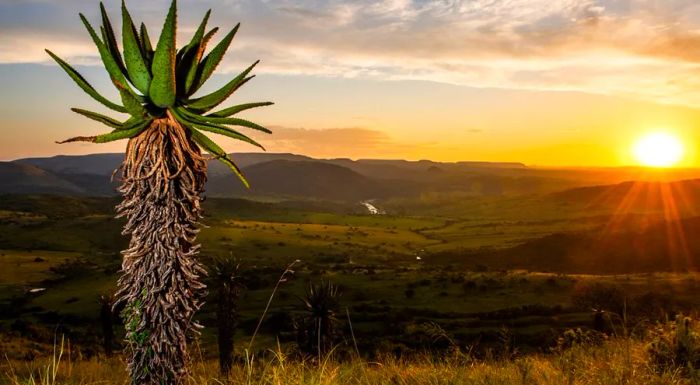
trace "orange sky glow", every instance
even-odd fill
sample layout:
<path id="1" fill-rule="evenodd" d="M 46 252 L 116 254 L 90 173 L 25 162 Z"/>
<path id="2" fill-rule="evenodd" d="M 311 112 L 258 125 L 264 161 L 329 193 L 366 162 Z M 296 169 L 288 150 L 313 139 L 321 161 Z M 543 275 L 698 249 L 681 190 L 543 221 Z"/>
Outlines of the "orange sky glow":
<path id="1" fill-rule="evenodd" d="M 512 161 L 541 166 L 620 166 L 640 164 L 634 145 L 648 133 L 663 132 L 680 139 L 684 152 L 675 167 L 700 167 L 697 148 L 700 119 L 700 5 L 688 1 L 578 0 L 455 1 L 432 3 L 405 0 L 399 1 L 318 3 L 303 1 L 263 2 L 181 1 L 180 42 L 188 38 L 205 9 L 214 8 L 213 24 L 228 27 L 232 20 L 243 22 L 230 54 L 209 88 L 215 88 L 257 58 L 263 61 L 256 69 L 259 76 L 231 98 L 230 103 L 272 100 L 277 105 L 244 115 L 273 129 L 272 136 L 252 135 L 272 152 L 292 152 L 318 157 L 430 159 L 444 161 Z M 97 20 L 97 5 L 90 1 L 73 0 L 57 3 L 32 0 L 24 2 L 0 1 L 0 117 L 0 160 L 34 156 L 122 151 L 124 143 L 104 145 L 78 144 L 56 145 L 54 140 L 104 131 L 103 126 L 74 115 L 68 107 L 82 107 L 106 113 L 77 88 L 42 52 L 47 46 L 72 63 L 103 93 L 112 96 L 106 73 L 97 66 L 97 54 L 77 20 L 77 12 L 85 12 L 89 19 Z M 164 0 L 144 4 L 131 3 L 132 12 L 156 28 L 166 9 Z M 255 151 L 249 147 L 222 139 L 227 151 Z M 117 18 L 119 1 L 106 1 L 107 9 Z"/>

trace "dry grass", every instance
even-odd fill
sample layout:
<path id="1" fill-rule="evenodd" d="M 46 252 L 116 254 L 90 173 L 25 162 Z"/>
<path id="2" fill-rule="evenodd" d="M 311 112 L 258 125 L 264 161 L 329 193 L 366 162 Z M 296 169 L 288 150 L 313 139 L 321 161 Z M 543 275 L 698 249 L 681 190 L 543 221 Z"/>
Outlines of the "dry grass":
<path id="1" fill-rule="evenodd" d="M 358 359 L 347 362 L 336 362 L 331 355 L 319 364 L 294 360 L 278 349 L 263 360 L 250 359 L 233 367 L 230 378 L 218 378 L 216 361 L 197 361 L 188 384 L 257 384 L 264 385 L 301 384 L 317 385 L 380 384 L 415 385 L 436 384 L 485 384 L 563 384 L 567 385 L 644 384 L 700 384 L 692 374 L 679 369 L 660 373 L 655 370 L 648 355 L 647 342 L 629 339 L 612 339 L 598 346 L 576 346 L 558 353 L 523 357 L 512 360 L 475 361 L 463 354 L 455 354 L 436 359 L 426 355 L 404 360 L 386 358 L 371 362 Z M 0 381 L 11 385 L 108 384 L 129 384 L 121 358 L 70 361 L 59 345 L 53 356 L 31 362 L 6 361 L 0 368 L 4 377 Z"/>

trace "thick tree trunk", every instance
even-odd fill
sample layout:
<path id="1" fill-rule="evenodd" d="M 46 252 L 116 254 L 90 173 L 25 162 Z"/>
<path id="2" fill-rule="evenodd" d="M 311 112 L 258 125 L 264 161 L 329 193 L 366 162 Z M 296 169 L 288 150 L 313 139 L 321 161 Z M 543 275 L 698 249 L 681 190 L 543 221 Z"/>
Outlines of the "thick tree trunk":
<path id="1" fill-rule="evenodd" d="M 125 305 L 122 315 L 126 329 L 127 361 L 133 385 L 172 385 L 182 383 L 187 373 L 188 356 L 186 348 L 187 335 L 198 327 L 192 320 L 194 313 L 201 307 L 206 288 L 199 278 L 206 273 L 196 258 L 199 248 L 195 243 L 197 224 L 201 211 L 201 197 L 206 179 L 206 162 L 199 149 L 179 123 L 169 114 L 164 118 L 155 120 L 147 130 L 129 141 L 121 171 L 123 180 L 120 189 L 124 200 L 117 206 L 118 216 L 128 219 L 122 233 L 131 236 L 129 248 L 123 252 L 123 274 L 119 280 L 118 303 Z"/>

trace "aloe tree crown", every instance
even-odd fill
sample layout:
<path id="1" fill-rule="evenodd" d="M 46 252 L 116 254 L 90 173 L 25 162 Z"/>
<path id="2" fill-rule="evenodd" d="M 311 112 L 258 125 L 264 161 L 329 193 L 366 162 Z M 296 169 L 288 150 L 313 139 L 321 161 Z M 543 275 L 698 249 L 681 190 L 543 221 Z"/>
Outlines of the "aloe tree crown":
<path id="1" fill-rule="evenodd" d="M 207 95 L 195 96 L 197 92 L 212 75 L 226 52 L 239 28 L 239 23 L 210 51 L 205 55 L 207 45 L 219 28 L 206 29 L 211 10 L 207 12 L 189 43 L 179 49 L 176 48 L 177 2 L 173 0 L 171 4 L 160 35 L 154 50 L 146 26 L 142 22 L 138 29 L 122 0 L 122 45 L 120 50 L 114 30 L 104 5 L 100 3 L 102 23 L 99 35 L 83 14 L 79 15 L 98 50 L 101 60 L 121 98 L 121 104 L 113 102 L 101 95 L 70 65 L 50 51 L 45 50 L 73 80 L 79 87 L 94 99 L 114 111 L 131 115 L 127 120 L 122 121 L 94 112 L 72 107 L 73 111 L 111 127 L 113 131 L 102 135 L 71 138 L 58 143 L 78 141 L 102 143 L 135 137 L 147 129 L 154 120 L 167 117 L 178 121 L 182 127 L 188 131 L 192 140 L 203 149 L 232 169 L 247 187 L 247 182 L 234 162 L 222 148 L 206 136 L 203 132 L 213 133 L 244 141 L 264 149 L 261 145 L 249 137 L 237 131 L 232 127 L 245 127 L 268 133 L 268 129 L 252 122 L 233 116 L 242 111 L 273 104 L 269 102 L 246 103 L 211 112 L 242 86 L 256 75 L 249 75 L 259 61 L 255 62 L 219 89 Z"/>

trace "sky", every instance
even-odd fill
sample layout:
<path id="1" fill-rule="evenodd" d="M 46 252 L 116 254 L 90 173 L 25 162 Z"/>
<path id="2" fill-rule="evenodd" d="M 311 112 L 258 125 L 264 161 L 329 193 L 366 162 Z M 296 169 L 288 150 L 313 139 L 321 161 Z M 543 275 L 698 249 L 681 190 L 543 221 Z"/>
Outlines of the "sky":
<path id="1" fill-rule="evenodd" d="M 179 43 L 187 42 L 206 10 L 213 9 L 210 25 L 230 29 L 239 21 L 242 25 L 225 60 L 203 92 L 216 89 L 258 58 L 257 77 L 229 99 L 228 104 L 270 100 L 277 104 L 242 115 L 274 130 L 272 135 L 250 134 L 272 152 L 292 152 L 319 157 L 510 161 L 542 166 L 618 166 L 634 164 L 632 145 L 647 132 L 666 131 L 681 138 L 687 150 L 680 166 L 699 167 L 700 157 L 695 157 L 700 125 L 700 2 L 693 0 L 475 0 L 293 1 L 179 0 Z M 77 16 L 80 11 L 95 24 L 99 24 L 98 2 L 81 0 L 0 0 L 0 161 L 33 156 L 123 151 L 124 143 L 55 145 L 56 140 L 106 131 L 106 127 L 71 113 L 70 106 L 108 112 L 87 96 L 48 58 L 43 49 L 48 48 L 75 66 L 102 93 L 117 100 L 92 43 Z M 168 0 L 127 1 L 132 17 L 145 22 L 154 41 L 167 11 Z M 223 139 L 224 149 L 233 152 L 251 152 L 255 148 Z M 104 2 L 115 25 L 120 20 L 119 1 L 108 0 Z"/>

